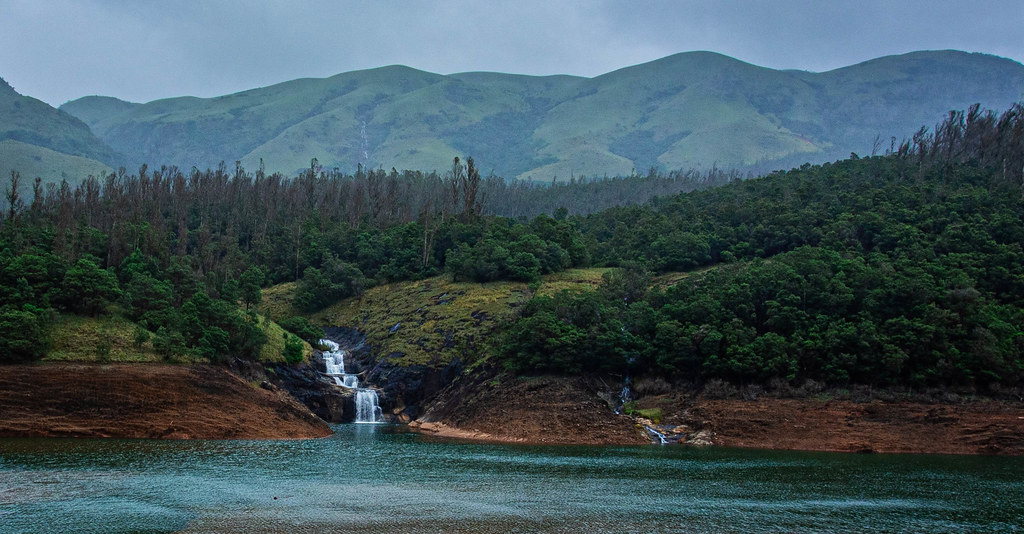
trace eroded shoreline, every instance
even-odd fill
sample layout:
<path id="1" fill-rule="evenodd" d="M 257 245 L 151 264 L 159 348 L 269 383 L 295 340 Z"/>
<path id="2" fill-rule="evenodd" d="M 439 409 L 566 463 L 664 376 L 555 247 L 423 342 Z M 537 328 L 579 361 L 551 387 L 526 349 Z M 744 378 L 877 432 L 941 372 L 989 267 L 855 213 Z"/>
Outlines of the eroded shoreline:
<path id="1" fill-rule="evenodd" d="M 284 391 L 248 383 L 221 367 L 208 365 L 43 363 L 45 364 L 0 366 L 0 437 L 70 437 L 184 439 L 299 439 L 323 437 L 331 434 L 330 427 Z"/>

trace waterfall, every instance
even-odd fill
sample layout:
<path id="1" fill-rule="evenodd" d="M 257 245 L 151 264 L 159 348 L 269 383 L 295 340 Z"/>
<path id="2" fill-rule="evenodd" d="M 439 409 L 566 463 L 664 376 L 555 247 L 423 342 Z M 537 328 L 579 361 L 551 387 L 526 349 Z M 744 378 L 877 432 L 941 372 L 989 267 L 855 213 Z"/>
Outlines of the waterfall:
<path id="1" fill-rule="evenodd" d="M 619 396 L 619 401 L 616 408 L 615 407 L 614 413 L 618 415 L 626 403 L 632 400 L 632 395 L 630 387 L 631 380 L 629 376 L 627 376 L 624 382 L 624 386 L 621 390 Z"/>
<path id="2" fill-rule="evenodd" d="M 337 343 L 328 339 L 323 339 L 319 342 L 329 348 L 322 353 L 326 369 L 326 374 L 332 378 L 336 385 L 352 388 L 358 388 L 358 378 L 353 374 L 348 374 L 345 372 L 344 359 L 345 351 L 341 349 Z"/>
<path id="3" fill-rule="evenodd" d="M 363 388 L 357 390 L 355 401 L 356 401 L 356 423 L 374 423 L 383 422 L 383 413 L 378 403 L 378 396 L 375 390 Z"/>
<path id="4" fill-rule="evenodd" d="M 643 425 L 650 435 L 655 436 L 660 440 L 660 444 L 664 445 L 670 443 L 666 435 L 658 430 L 652 427 L 653 426 Z"/>
<path id="5" fill-rule="evenodd" d="M 369 388 L 359 388 L 359 383 L 357 375 L 345 372 L 344 359 L 345 352 L 336 342 L 326 339 L 321 339 L 320 344 L 328 347 L 322 354 L 326 368 L 326 374 L 332 378 L 336 385 L 356 390 L 355 398 L 356 412 L 355 423 L 379 423 L 384 422 L 382 409 L 379 405 L 379 399 L 376 391 Z"/>

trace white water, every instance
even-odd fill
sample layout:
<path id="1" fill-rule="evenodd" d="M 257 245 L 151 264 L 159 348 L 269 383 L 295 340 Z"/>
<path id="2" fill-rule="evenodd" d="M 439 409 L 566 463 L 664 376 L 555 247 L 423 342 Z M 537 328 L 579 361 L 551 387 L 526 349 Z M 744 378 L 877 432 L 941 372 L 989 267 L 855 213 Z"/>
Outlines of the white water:
<path id="1" fill-rule="evenodd" d="M 332 377 L 336 385 L 356 390 L 355 400 L 356 408 L 355 423 L 378 423 L 383 422 L 383 414 L 376 391 L 368 388 L 359 388 L 358 375 L 345 373 L 344 358 L 346 351 L 341 349 L 336 342 L 322 338 L 319 342 L 329 348 L 322 353 L 326 368 L 326 374 Z"/>
<path id="2" fill-rule="evenodd" d="M 379 406 L 377 392 L 371 389 L 358 389 L 356 395 L 356 423 L 372 423 L 383 422 L 383 415 L 382 410 Z"/>
<path id="3" fill-rule="evenodd" d="M 655 435 L 660 440 L 660 444 L 664 445 L 668 443 L 668 440 L 665 434 L 650 426 L 644 425 L 647 431 L 651 434 Z"/>

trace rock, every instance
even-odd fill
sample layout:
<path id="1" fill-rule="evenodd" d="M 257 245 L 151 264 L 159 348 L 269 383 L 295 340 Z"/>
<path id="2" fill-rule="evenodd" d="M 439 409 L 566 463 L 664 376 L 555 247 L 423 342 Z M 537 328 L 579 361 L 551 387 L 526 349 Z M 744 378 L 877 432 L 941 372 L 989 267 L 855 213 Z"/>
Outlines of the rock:
<path id="1" fill-rule="evenodd" d="M 713 439 L 713 433 L 707 430 L 701 430 L 690 437 L 686 441 L 687 444 L 697 446 L 709 446 L 714 444 Z"/>
<path id="2" fill-rule="evenodd" d="M 326 421 L 336 423 L 353 421 L 355 416 L 354 396 L 353 391 L 330 384 L 314 367 L 305 364 L 296 366 L 285 364 L 272 364 L 267 367 L 273 370 L 271 381 L 272 385 L 282 388 L 306 406 L 318 417 Z"/>
<path id="3" fill-rule="evenodd" d="M 685 425 L 681 425 L 675 426 L 669 429 L 667 433 L 674 435 L 682 435 L 691 432 L 690 426 L 683 424 Z"/>
<path id="4" fill-rule="evenodd" d="M 360 374 L 361 382 L 377 390 L 380 404 L 385 413 L 392 414 L 397 418 L 404 413 L 411 419 L 417 419 L 423 411 L 423 405 L 436 397 L 438 393 L 460 375 L 463 369 L 462 361 L 457 358 L 445 366 L 431 365 L 407 365 L 402 363 L 402 353 L 375 355 L 371 347 L 366 342 L 365 336 L 356 329 L 341 327 L 326 327 L 324 336 L 338 343 L 340 347 L 348 351 L 346 358 L 346 371 Z"/>

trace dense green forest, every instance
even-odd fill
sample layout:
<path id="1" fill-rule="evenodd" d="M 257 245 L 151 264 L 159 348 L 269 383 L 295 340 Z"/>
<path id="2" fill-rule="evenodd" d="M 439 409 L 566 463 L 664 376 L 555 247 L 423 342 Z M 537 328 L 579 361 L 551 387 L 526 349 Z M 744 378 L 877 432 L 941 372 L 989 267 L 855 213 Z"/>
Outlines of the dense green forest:
<path id="1" fill-rule="evenodd" d="M 297 280 L 296 304 L 311 311 L 376 284 L 446 274 L 462 281 L 537 280 L 541 275 L 575 266 L 618 266 L 598 291 L 533 299 L 496 344 L 501 360 L 515 372 L 650 374 L 697 382 L 718 378 L 738 383 L 813 380 L 834 384 L 961 386 L 982 389 L 1019 385 L 1024 371 L 1024 279 L 1021 274 L 1024 236 L 1024 118 L 1019 105 L 1000 115 L 972 110 L 952 114 L 931 133 L 923 130 L 885 155 L 801 168 L 749 180 L 724 172 L 657 174 L 544 186 L 481 176 L 473 159 L 457 160 L 445 175 L 361 169 L 352 176 L 322 169 L 316 162 L 294 179 L 236 167 L 184 172 L 174 168 L 123 170 L 74 185 L 36 186 L 28 199 L 18 195 L 20 176 L 13 172 L 0 234 L 0 354 L 5 362 L 44 355 L 48 329 L 55 313 L 127 315 L 166 354 L 187 352 L 213 360 L 254 354 L 265 340 L 256 325 L 261 286 Z M 673 286 L 650 285 L 654 274 L 680 271 L 688 274 Z M 296 319 L 285 326 L 311 338 L 308 324 Z"/>
<path id="2" fill-rule="evenodd" d="M 953 114 L 930 135 L 924 129 L 892 155 L 809 166 L 699 192 L 658 199 L 647 205 L 611 209 L 575 220 L 575 227 L 585 236 L 592 262 L 625 267 L 596 292 L 533 299 L 519 322 L 506 332 L 502 347 L 507 366 L 521 372 L 653 374 L 697 381 L 715 378 L 737 383 L 802 382 L 809 379 L 838 386 L 853 383 L 886 386 L 959 386 L 984 389 L 1018 385 L 1024 375 L 1024 182 L 1024 123 L 1019 105 L 998 118 L 975 109 Z M 649 290 L 651 271 L 691 271 L 679 284 Z"/>

